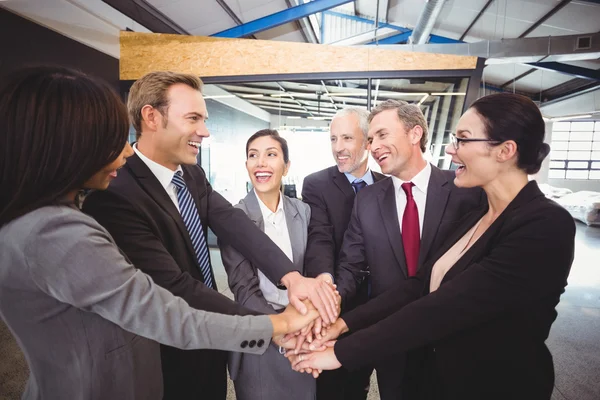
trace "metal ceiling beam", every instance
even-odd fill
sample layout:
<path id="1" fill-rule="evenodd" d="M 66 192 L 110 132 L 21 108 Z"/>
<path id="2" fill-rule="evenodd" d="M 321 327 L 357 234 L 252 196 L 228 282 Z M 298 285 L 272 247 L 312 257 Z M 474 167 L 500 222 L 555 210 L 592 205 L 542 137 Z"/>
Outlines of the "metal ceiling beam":
<path id="1" fill-rule="evenodd" d="M 145 0 L 102 0 L 102 1 L 133 20 L 144 26 L 151 31 L 155 33 L 182 34 L 189 35 L 187 31 L 159 11 Z"/>
<path id="2" fill-rule="evenodd" d="M 476 23 L 491 4 L 494 0 L 488 0 L 488 1 L 484 6 L 479 12 L 475 18 L 464 32 L 458 40 L 463 41 L 465 37 L 471 29 Z"/>
<path id="3" fill-rule="evenodd" d="M 551 17 L 571 2 L 571 0 L 563 0 L 556 6 L 541 18 L 537 21 L 529 28 L 518 37 L 519 38 L 523 38 L 533 31 Z"/>
<path id="4" fill-rule="evenodd" d="M 224 0 L 215 0 L 237 25 L 241 25 L 244 23 L 243 22 L 228 5 Z M 256 38 L 253 34 L 251 37 L 252 39 L 256 39 Z"/>
<path id="5" fill-rule="evenodd" d="M 406 42 L 412 33 L 412 32 L 413 31 L 409 30 L 408 31 L 391 36 L 385 38 L 372 41 L 366 44 L 371 45 L 376 44 L 383 45 L 403 43 Z"/>
<path id="6" fill-rule="evenodd" d="M 297 27 L 304 39 L 308 43 L 319 43 L 310 21 L 305 18 L 302 18 L 295 21 Z M 290 8 L 295 7 L 290 0 L 285 0 L 287 7 Z M 223 1 L 225 0 L 220 0 Z"/>
<path id="7" fill-rule="evenodd" d="M 352 0 L 315 0 L 310 2 L 275 13 L 246 23 L 211 35 L 214 37 L 237 38 L 248 36 L 260 32 L 306 17 L 315 13 L 319 12 L 351 2 Z"/>
<path id="8" fill-rule="evenodd" d="M 579 67 L 557 62 L 539 62 L 537 63 L 529 63 L 527 64 L 534 67 L 534 68 L 558 72 L 575 77 L 584 79 L 600 81 L 600 70 L 594 70 L 586 68 Z"/>

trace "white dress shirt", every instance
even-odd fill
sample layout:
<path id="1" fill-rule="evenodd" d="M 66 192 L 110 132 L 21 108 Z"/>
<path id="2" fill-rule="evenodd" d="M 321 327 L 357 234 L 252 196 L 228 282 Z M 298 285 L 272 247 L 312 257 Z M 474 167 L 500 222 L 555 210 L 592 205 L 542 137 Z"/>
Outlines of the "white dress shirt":
<path id="1" fill-rule="evenodd" d="M 428 162 L 425 167 L 410 181 L 415 185 L 412 188 L 413 197 L 415 201 L 418 211 L 420 235 L 422 237 L 426 200 L 428 186 L 431 174 L 431 166 Z M 407 202 L 407 196 L 401 186 L 405 182 L 392 175 L 392 179 L 395 190 L 397 211 L 400 230 L 402 230 L 403 215 Z"/>
<path id="2" fill-rule="evenodd" d="M 150 159 L 141 153 L 137 148 L 137 144 L 133 144 L 133 149 L 135 153 L 148 167 L 158 180 L 167 193 L 170 199 L 172 200 L 178 211 L 180 211 L 178 202 L 176 186 L 171 182 L 174 175 L 177 171 L 180 171 L 183 177 L 183 171 L 180 165 L 177 167 L 176 171 L 173 171 L 168 168 L 161 165 Z"/>
<path id="3" fill-rule="evenodd" d="M 273 212 L 266 206 L 253 190 L 254 193 L 257 198 L 263 218 L 264 226 L 264 232 L 284 253 L 293 262 L 293 256 L 291 242 L 283 206 L 283 200 L 281 192 L 277 210 Z M 279 289 L 257 268 L 260 289 L 265 299 L 276 310 L 286 307 L 289 302 L 287 290 L 283 290 Z"/>

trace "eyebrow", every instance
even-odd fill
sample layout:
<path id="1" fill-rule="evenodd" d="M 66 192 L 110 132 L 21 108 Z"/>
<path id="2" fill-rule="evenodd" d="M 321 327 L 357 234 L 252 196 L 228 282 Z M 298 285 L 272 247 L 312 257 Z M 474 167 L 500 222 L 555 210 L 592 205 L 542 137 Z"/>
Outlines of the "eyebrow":
<path id="1" fill-rule="evenodd" d="M 472 134 L 469 130 L 465 129 L 461 129 L 463 130 L 458 130 L 457 129 L 456 134 L 464 134 L 462 133 L 466 132 L 470 134 Z"/>
<path id="2" fill-rule="evenodd" d="M 265 150 L 278 150 L 278 148 L 276 147 L 270 147 Z M 253 148 L 249 148 L 248 150 L 249 152 L 252 151 L 260 151 L 257 149 Z"/>
<path id="3" fill-rule="evenodd" d="M 208 119 L 208 115 L 204 116 L 203 114 L 196 112 L 190 112 L 185 114 L 185 117 L 192 116 L 196 116 L 200 118 L 207 119 Z"/>

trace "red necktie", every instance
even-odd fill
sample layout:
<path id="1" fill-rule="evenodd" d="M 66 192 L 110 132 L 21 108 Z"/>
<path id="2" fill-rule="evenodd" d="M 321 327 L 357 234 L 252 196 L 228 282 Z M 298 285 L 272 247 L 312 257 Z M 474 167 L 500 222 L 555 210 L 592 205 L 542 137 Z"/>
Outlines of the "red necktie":
<path id="1" fill-rule="evenodd" d="M 409 277 L 410 276 L 414 276 L 417 271 L 418 262 L 420 247 L 420 235 L 418 209 L 412 193 L 412 187 L 415 185 L 411 182 L 405 182 L 401 186 L 407 197 L 407 201 L 403 216 L 402 225 L 402 237 L 406 262 Z"/>

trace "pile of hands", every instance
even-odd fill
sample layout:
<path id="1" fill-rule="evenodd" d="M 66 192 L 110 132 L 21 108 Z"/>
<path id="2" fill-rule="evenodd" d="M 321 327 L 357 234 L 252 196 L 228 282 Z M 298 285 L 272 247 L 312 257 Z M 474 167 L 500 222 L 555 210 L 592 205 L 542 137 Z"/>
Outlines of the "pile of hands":
<path id="1" fill-rule="evenodd" d="M 305 278 L 297 274 L 285 283 L 288 290 L 289 304 L 285 311 L 280 315 L 285 317 L 289 327 L 287 331 L 291 333 L 274 337 L 274 342 L 285 350 L 285 355 L 289 360 L 293 369 L 297 371 L 312 374 L 316 379 L 323 370 L 338 369 L 341 365 L 335 355 L 333 347 L 337 338 L 348 330 L 346 324 L 339 316 L 341 308 L 341 298 L 329 274 L 323 274 L 315 278 Z"/>

